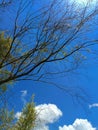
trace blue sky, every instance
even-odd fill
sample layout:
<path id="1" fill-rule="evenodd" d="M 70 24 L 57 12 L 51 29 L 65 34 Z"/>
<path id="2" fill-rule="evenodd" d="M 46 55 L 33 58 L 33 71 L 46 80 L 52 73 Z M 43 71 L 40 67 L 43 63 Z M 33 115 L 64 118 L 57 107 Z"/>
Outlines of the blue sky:
<path id="1" fill-rule="evenodd" d="M 98 59 L 96 55 L 94 55 L 92 60 L 92 56 L 87 58 L 89 59 L 84 61 L 77 70 L 73 70 L 75 71 L 69 73 L 65 73 L 65 75 L 61 75 L 58 77 L 52 76 L 48 77 L 52 79 L 48 80 L 50 82 L 55 82 L 55 83 L 64 87 L 69 87 L 68 92 L 63 91 L 60 89 L 50 84 L 40 83 L 42 82 L 26 81 L 22 81 L 15 83 L 13 89 L 11 90 L 12 92 L 12 97 L 10 101 L 12 105 L 12 108 L 14 104 L 15 112 L 18 117 L 20 112 L 21 113 L 22 108 L 29 100 L 33 93 L 35 96 L 35 101 L 37 112 L 39 109 L 37 108 L 44 108 L 44 112 L 43 110 L 40 117 L 40 114 L 37 120 L 41 123 L 38 124 L 38 128 L 35 128 L 35 130 L 88 130 L 97 130 L 98 128 L 98 121 L 97 117 L 98 113 L 98 69 Z M 68 94 L 69 91 L 76 91 L 80 94 L 78 95 L 83 95 L 88 102 L 82 101 L 82 99 L 78 100 L 81 102 L 79 103 L 77 100 L 73 97 Z M 40 0 L 40 2 L 36 0 L 34 9 L 36 10 L 36 9 L 40 7 L 40 5 L 44 3 L 45 5 L 45 0 Z M 94 33 L 92 35 L 93 38 L 97 36 L 98 32 L 97 30 L 95 31 L 94 29 Z M 62 70 L 62 62 L 59 62 L 58 69 Z M 83 91 L 79 91 L 81 90 L 78 88 L 83 88 L 83 89 L 87 94 L 88 95 L 84 95 Z M 98 49 L 95 45 L 94 49 Z M 5 27 L 8 26 L 7 22 L 5 26 Z M 70 88 L 74 88 L 75 89 L 70 89 Z M 82 106 L 80 103 L 81 103 L 83 103 Z"/>
<path id="2" fill-rule="evenodd" d="M 91 122 L 92 126 L 98 128 L 98 122 L 97 118 L 98 112 L 98 107 L 96 104 L 93 108 L 93 105 L 90 109 L 89 106 L 90 105 L 97 103 L 98 103 L 98 96 L 97 92 L 98 90 L 97 86 L 98 82 L 97 78 L 98 76 L 98 71 L 97 64 L 91 64 L 91 65 L 84 67 L 85 68 L 81 70 L 81 73 L 76 75 L 77 74 L 71 75 L 73 74 L 69 74 L 69 76 L 65 78 L 59 78 L 59 80 L 55 79 L 58 84 L 60 81 L 66 86 L 70 84 L 72 86 L 79 87 L 81 86 L 87 93 L 89 97 L 84 97 L 89 99 L 89 103 L 84 103 L 82 107 L 77 101 L 74 103 L 72 98 L 63 91 L 53 86 L 39 83 L 35 83 L 31 81 L 22 81 L 21 83 L 17 83 L 16 86 L 16 90 L 15 90 L 17 94 L 16 95 L 16 101 L 18 100 L 17 104 L 18 106 L 16 109 L 17 113 L 21 111 L 21 107 L 24 103 L 24 102 L 22 98 L 22 92 L 23 90 L 27 91 L 27 92 L 24 98 L 26 102 L 27 101 L 28 101 L 31 95 L 34 93 L 36 106 L 46 104 L 53 104 L 55 105 L 61 110 L 62 114 L 56 122 L 55 120 L 53 124 L 49 123 L 50 129 L 48 130 L 57 130 L 59 126 L 70 125 L 72 125 L 75 120 L 78 119 L 86 119 Z M 74 130 L 72 129 L 68 129 L 69 130 Z M 74 129 L 76 130 L 78 130 L 79 129 Z M 66 129 L 64 129 L 64 130 L 68 130 Z"/>

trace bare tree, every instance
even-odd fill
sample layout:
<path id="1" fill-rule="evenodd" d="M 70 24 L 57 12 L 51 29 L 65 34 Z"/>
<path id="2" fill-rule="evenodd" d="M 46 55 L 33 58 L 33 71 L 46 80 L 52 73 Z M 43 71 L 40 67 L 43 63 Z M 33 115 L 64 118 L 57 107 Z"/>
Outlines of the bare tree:
<path id="1" fill-rule="evenodd" d="M 1 31 L 0 34 L 0 73 L 0 86 L 11 81 L 25 80 L 29 79 L 36 80 L 42 80 L 44 73 L 44 67 L 51 63 L 52 65 L 56 62 L 62 61 L 66 66 L 63 71 L 69 71 L 77 67 L 78 64 L 81 59 L 86 58 L 82 55 L 87 51 L 87 48 L 97 43 L 97 39 L 93 39 L 92 37 L 89 37 L 89 33 L 92 33 L 91 26 L 97 26 L 92 22 L 96 19 L 97 21 L 98 8 L 97 3 L 94 7 L 90 8 L 91 4 L 89 3 L 82 7 L 77 6 L 75 2 L 62 1 L 58 0 L 48 1 L 44 7 L 38 8 L 38 10 L 34 9 L 34 6 L 31 1 L 26 2 L 22 0 L 17 1 L 13 1 L 7 12 L 6 8 L 2 12 L 2 7 L 0 10 L 1 11 L 0 16 L 4 21 L 3 22 L 8 21 L 4 27 L 2 22 L 0 24 Z M 47 71 L 46 74 L 55 74 L 60 72 L 56 70 L 52 72 Z M 5 19 L 3 19 L 3 15 L 7 15 Z M 3 52 L 4 49 L 4 54 Z M 3 79 L 2 77 L 3 74 Z"/>

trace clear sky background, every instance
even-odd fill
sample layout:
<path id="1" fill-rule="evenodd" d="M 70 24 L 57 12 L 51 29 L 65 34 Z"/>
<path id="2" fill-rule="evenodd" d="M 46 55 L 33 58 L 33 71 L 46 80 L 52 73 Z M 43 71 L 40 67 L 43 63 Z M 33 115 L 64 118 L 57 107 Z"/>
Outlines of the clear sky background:
<path id="1" fill-rule="evenodd" d="M 77 70 L 74 71 L 69 73 L 65 73 L 65 75 L 56 77 L 50 77 L 49 81 L 53 81 L 52 80 L 56 83 L 60 85 L 63 85 L 65 88 L 68 87 L 70 91 L 78 91 L 80 95 L 84 95 L 87 100 L 82 102 L 83 101 L 79 99 L 80 103 L 73 97 L 71 96 L 66 92 L 50 84 L 46 84 L 38 82 L 28 81 L 23 81 L 15 83 L 14 87 L 11 91 L 13 92 L 11 93 L 13 98 L 9 99 L 12 105 L 12 108 L 14 104 L 15 112 L 17 113 L 21 112 L 21 109 L 30 98 L 33 93 L 35 95 L 35 99 L 36 109 L 41 108 L 42 108 L 47 111 L 42 111 L 41 116 L 42 117 L 38 116 L 41 121 L 39 124 L 38 128 L 35 128 L 35 130 L 86 130 L 96 130 L 93 128 L 97 128 L 95 129 L 98 130 L 98 79 L 98 59 L 96 55 L 94 55 L 92 60 L 89 56 L 88 61 L 84 61 Z M 42 4 L 46 1 L 43 0 L 36 0 L 35 5 L 35 9 L 36 9 Z M 78 88 L 83 88 L 84 90 L 87 94 L 86 97 L 83 92 L 84 91 L 79 91 Z M 94 37 L 96 37 L 98 33 L 98 30 L 95 30 L 94 34 L 91 35 Z M 57 65 L 60 70 L 62 68 L 62 64 L 61 62 Z M 75 88 L 74 90 L 69 88 Z M 93 49 L 97 49 L 96 47 Z M 67 126 L 70 125 L 72 126 Z"/>
<path id="2" fill-rule="evenodd" d="M 83 68 L 85 69 L 82 69 L 80 74 L 71 74 L 71 73 L 67 76 L 62 78 L 55 79 L 56 83 L 63 83 L 63 85 L 67 86 L 76 87 L 80 87 L 84 89 L 88 95 L 84 98 L 87 98 L 89 102 L 85 102 L 84 100 L 82 107 L 77 101 L 78 100 L 74 101 L 75 99 L 67 94 L 63 91 L 51 85 L 39 83 L 35 83 L 31 81 L 22 81 L 21 83 L 17 83 L 14 89 L 15 93 L 15 97 L 14 100 L 16 104 L 17 108 L 16 109 L 17 112 L 20 112 L 22 107 L 24 104 L 24 102 L 29 100 L 31 95 L 34 94 L 35 96 L 35 100 L 36 106 L 43 104 L 54 104 L 62 111 L 63 115 L 58 117 L 60 119 L 55 122 L 54 120 L 53 122 L 55 123 L 48 123 L 52 125 L 50 125 L 50 129 L 48 130 L 58 130 L 59 125 L 60 126 L 67 125 L 72 125 L 75 120 L 78 119 L 86 119 L 91 122 L 92 126 L 98 128 L 98 122 L 97 118 L 98 112 L 98 107 L 97 105 L 93 107 L 93 105 L 90 109 L 89 105 L 93 104 L 98 103 L 98 86 L 97 88 L 98 82 L 98 69 L 97 64 L 92 64 L 90 65 Z M 28 92 L 23 96 L 24 91 Z M 72 129 L 68 129 L 69 130 L 74 130 Z M 48 115 L 47 113 L 47 117 L 48 119 Z M 81 130 L 82 130 L 82 127 L 81 126 Z M 76 130 L 78 130 L 79 129 L 74 129 Z M 66 129 L 64 129 L 64 130 L 68 130 Z M 83 129 L 84 130 L 86 130 L 87 129 Z M 80 94 L 81 96 L 81 93 Z"/>

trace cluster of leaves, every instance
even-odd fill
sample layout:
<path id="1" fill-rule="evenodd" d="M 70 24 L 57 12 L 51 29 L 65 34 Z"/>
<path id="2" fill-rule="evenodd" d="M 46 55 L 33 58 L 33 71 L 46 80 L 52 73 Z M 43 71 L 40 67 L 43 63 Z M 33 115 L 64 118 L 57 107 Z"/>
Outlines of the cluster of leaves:
<path id="1" fill-rule="evenodd" d="M 19 119 L 17 121 L 15 118 L 15 114 L 13 110 L 11 112 L 7 107 L 7 101 L 3 101 L 2 96 L 8 92 L 6 91 L 10 88 L 8 87 L 11 83 L 12 82 L 8 82 L 7 84 L 0 85 L 0 99 L 2 103 L 1 107 L 0 108 L 0 130 L 31 130 L 33 127 L 34 129 L 36 117 L 35 107 L 33 99 L 29 102 L 26 105 L 23 109 L 22 113 Z M 1 32 L 0 35 L 0 66 L 1 64 L 0 69 L 0 79 L 4 79 L 8 77 L 13 73 L 11 71 L 10 73 L 10 68 L 5 67 L 1 67 L 5 64 L 3 63 L 7 63 L 11 60 L 13 61 L 14 57 L 10 52 L 12 39 L 10 37 L 6 37 L 4 32 Z M 15 68 L 15 64 L 12 62 L 11 66 L 9 67 L 14 66 Z M 17 51 L 17 50 L 18 49 L 14 50 Z M 5 98 L 4 100 L 6 100 Z"/>
<path id="2" fill-rule="evenodd" d="M 14 117 L 14 111 L 12 111 L 14 110 L 10 111 L 6 108 L 0 108 L 0 130 L 10 130 L 11 126 L 12 128 Z"/>
<path id="3" fill-rule="evenodd" d="M 15 124 L 10 130 L 30 130 L 34 128 L 35 127 L 36 115 L 35 107 L 34 102 L 32 99 L 29 103 L 27 103 L 22 112 L 21 115 Z"/>
<path id="4" fill-rule="evenodd" d="M 35 7 L 31 5 L 32 1 L 31 0 L 25 1 L 27 0 L 21 0 L 17 1 L 9 0 L 7 1 L 3 0 L 0 3 L 0 7 L 8 7 L 4 5 L 11 5 L 9 9 L 5 8 L 5 16 L 4 20 L 11 22 L 11 28 L 4 29 L 9 31 L 7 36 L 5 32 L 0 32 L 0 99 L 7 91 L 9 83 L 22 80 L 28 80 L 47 82 L 41 79 L 46 75 L 57 74 L 61 72 L 67 72 L 77 67 L 81 59 L 85 59 L 84 55 L 87 47 L 94 45 L 98 42 L 98 39 L 94 40 L 90 36 L 89 38 L 88 32 L 85 28 L 89 26 L 94 25 L 91 21 L 98 15 L 98 4 L 89 12 L 89 4 L 80 10 L 76 7 L 74 3 L 70 4 L 60 0 L 49 0 L 51 1 L 49 5 L 41 8 L 35 12 L 34 11 Z M 25 105 L 27 106 L 23 109 L 21 117 L 18 120 L 14 122 L 13 113 L 14 112 L 10 112 L 5 106 L 4 112 L 1 105 L 0 109 L 0 121 L 1 129 L 14 130 L 29 130 L 34 127 L 35 123 L 36 115 L 33 101 Z M 64 69 L 60 71 L 55 67 L 51 67 L 53 71 L 49 70 L 44 72 L 44 68 L 47 63 L 57 62 L 64 61 Z M 7 12 L 12 12 L 14 15 L 12 19 L 12 13 L 7 16 Z M 3 30 L 3 25 L 1 21 L 1 30 Z M 1 18 L 4 18 L 1 12 L 0 14 Z M 11 127 L 10 124 L 12 122 L 14 123 Z M 88 37 L 84 40 L 84 36 Z M 62 10 L 63 8 L 64 6 L 64 10 Z M 79 10 L 77 13 L 77 9 Z M 22 48 L 22 50 L 19 49 Z"/>
<path id="5" fill-rule="evenodd" d="M 10 58 L 11 57 L 10 53 L 8 53 L 8 52 L 10 49 L 11 44 L 12 40 L 11 38 L 7 37 L 5 37 L 5 33 L 4 32 L 0 32 L 0 79 L 3 79 L 7 77 L 11 74 L 10 71 L 6 68 L 2 68 L 1 66 L 3 65 L 3 61 L 7 62 Z M 7 86 L 8 85 L 4 84 L 0 86 L 0 94 L 2 94 L 2 93 L 6 92 L 7 88 Z M 7 52 L 8 54 L 7 56 Z"/>
<path id="6" fill-rule="evenodd" d="M 1 107 L 0 110 L 0 130 L 30 130 L 34 128 L 35 126 L 36 116 L 36 112 L 34 103 L 33 98 L 31 101 L 27 103 L 25 107 L 23 109 L 19 118 L 20 119 L 17 119 L 16 121 L 15 116 L 14 110 L 10 111 L 6 108 L 8 107 Z"/>
<path id="7" fill-rule="evenodd" d="M 0 63 L 2 59 L 3 60 L 4 60 L 6 56 L 7 56 L 6 61 L 8 59 L 10 55 L 6 55 L 8 54 L 7 53 L 10 49 L 11 44 L 12 40 L 10 37 L 5 37 L 5 33 L 3 32 L 1 32 L 0 35 Z"/>

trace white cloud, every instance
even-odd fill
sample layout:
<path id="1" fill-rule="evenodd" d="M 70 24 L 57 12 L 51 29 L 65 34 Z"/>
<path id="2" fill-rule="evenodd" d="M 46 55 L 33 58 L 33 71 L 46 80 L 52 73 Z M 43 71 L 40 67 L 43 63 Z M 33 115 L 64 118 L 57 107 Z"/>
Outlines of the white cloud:
<path id="1" fill-rule="evenodd" d="M 43 104 L 39 105 L 35 107 L 37 115 L 36 123 L 36 127 L 32 130 L 49 130 L 49 129 L 48 125 L 55 122 L 56 121 L 62 116 L 62 113 L 60 109 L 54 104 Z M 21 112 L 17 112 L 15 116 L 18 120 L 19 118 L 20 117 L 22 113 Z"/>
<path id="2" fill-rule="evenodd" d="M 51 123 L 53 123 L 59 119 L 62 115 L 62 113 L 60 109 L 59 108 L 58 109 L 56 105 L 52 104 L 41 104 L 43 105 L 38 105 L 36 108 L 37 114 L 38 114 L 36 122 L 36 126 L 38 126 L 33 130 L 49 130 L 48 124 L 49 125 Z"/>
<path id="3" fill-rule="evenodd" d="M 90 103 L 89 108 L 98 107 L 98 103 L 93 103 L 95 104 L 91 104 Z"/>
<path id="4" fill-rule="evenodd" d="M 60 125 L 59 130 L 96 130 L 96 128 L 93 128 L 90 122 L 86 119 L 76 119 L 72 125 L 67 125 L 69 126 L 65 125 L 62 127 Z"/>
<path id="5" fill-rule="evenodd" d="M 15 118 L 18 119 L 19 119 L 22 113 L 21 112 L 18 112 L 15 114 Z"/>
<path id="6" fill-rule="evenodd" d="M 35 107 L 37 115 L 36 123 L 36 127 L 32 129 L 35 130 L 49 130 L 49 124 L 51 124 L 57 121 L 62 115 L 62 113 L 60 109 L 54 104 L 43 104 L 39 105 Z M 59 126 L 58 130 L 97 130 L 97 129 L 93 127 L 91 123 L 86 119 L 76 119 L 73 124 L 69 125 Z M 21 112 L 17 112 L 15 116 L 18 120 L 21 115 Z"/>

